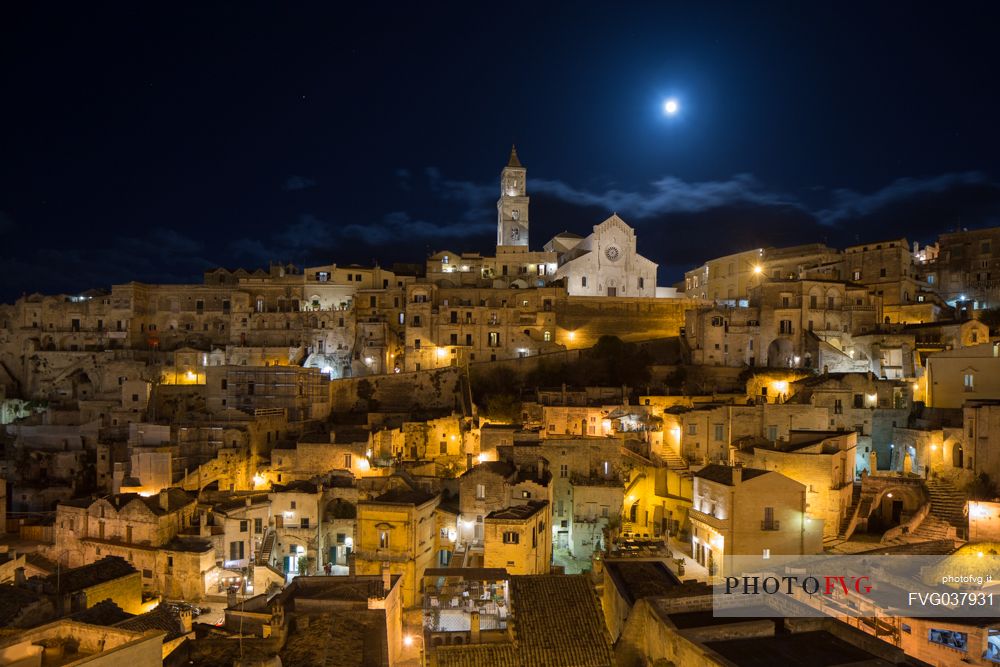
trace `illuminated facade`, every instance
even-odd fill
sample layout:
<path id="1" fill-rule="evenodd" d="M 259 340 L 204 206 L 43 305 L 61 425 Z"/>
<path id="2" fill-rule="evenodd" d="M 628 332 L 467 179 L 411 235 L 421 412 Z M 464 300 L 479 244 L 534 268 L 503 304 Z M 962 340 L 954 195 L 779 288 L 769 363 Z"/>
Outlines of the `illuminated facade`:
<path id="1" fill-rule="evenodd" d="M 564 280 L 568 294 L 572 296 L 643 297 L 656 297 L 657 264 L 637 253 L 637 238 L 634 230 L 615 213 L 604 221 L 593 227 L 593 232 L 585 238 L 574 238 L 569 235 L 559 235 L 547 244 L 544 249 L 557 254 L 559 267 L 555 276 Z"/>
<path id="2" fill-rule="evenodd" d="M 724 557 L 731 555 L 746 555 L 755 556 L 816 554 L 822 552 L 823 521 L 806 519 L 806 487 L 777 472 L 721 465 L 710 465 L 694 473 L 693 506 L 690 511 L 692 552 L 696 561 L 707 568 L 711 576 L 724 576 Z"/>

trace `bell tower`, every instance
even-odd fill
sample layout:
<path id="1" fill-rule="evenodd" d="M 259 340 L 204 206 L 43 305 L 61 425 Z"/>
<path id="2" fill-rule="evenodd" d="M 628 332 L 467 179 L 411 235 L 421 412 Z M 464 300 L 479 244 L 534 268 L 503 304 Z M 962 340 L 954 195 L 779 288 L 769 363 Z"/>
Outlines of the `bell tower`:
<path id="1" fill-rule="evenodd" d="M 497 246 L 506 246 L 527 252 L 529 241 L 529 218 L 528 214 L 529 198 L 526 194 L 526 170 L 518 159 L 516 148 L 512 146 L 508 162 L 501 174 L 501 193 L 497 203 L 498 221 L 498 229 Z"/>

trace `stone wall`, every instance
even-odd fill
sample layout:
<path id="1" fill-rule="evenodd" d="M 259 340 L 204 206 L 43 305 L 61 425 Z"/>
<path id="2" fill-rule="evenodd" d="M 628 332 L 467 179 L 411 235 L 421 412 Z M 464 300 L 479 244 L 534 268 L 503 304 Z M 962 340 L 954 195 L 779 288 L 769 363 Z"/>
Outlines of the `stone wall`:
<path id="1" fill-rule="evenodd" d="M 557 327 L 573 333 L 569 346 L 573 348 L 591 347 L 604 335 L 616 336 L 626 341 L 637 341 L 678 336 L 685 320 L 685 311 L 697 307 L 701 302 L 687 299 L 630 298 L 626 299 L 606 297 L 568 297 L 557 300 L 555 307 Z"/>
<path id="2" fill-rule="evenodd" d="M 333 413 L 366 409 L 365 401 L 358 398 L 358 386 L 362 383 L 371 388 L 377 411 L 404 412 L 416 409 L 456 409 L 460 412 L 466 412 L 472 406 L 465 375 L 465 370 L 454 366 L 441 369 L 358 378 L 334 380 L 329 383 Z"/>

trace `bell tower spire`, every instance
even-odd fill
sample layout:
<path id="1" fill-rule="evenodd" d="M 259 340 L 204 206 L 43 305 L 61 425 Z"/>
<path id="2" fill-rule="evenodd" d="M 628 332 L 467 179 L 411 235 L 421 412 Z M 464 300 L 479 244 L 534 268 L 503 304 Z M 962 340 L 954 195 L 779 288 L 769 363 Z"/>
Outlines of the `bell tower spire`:
<path id="1" fill-rule="evenodd" d="M 501 193 L 497 203 L 498 219 L 498 228 L 497 247 L 504 246 L 516 250 L 527 251 L 529 239 L 529 219 L 528 214 L 529 198 L 526 194 L 526 170 L 521 163 L 517 154 L 516 147 L 512 145 L 508 161 L 501 174 Z"/>

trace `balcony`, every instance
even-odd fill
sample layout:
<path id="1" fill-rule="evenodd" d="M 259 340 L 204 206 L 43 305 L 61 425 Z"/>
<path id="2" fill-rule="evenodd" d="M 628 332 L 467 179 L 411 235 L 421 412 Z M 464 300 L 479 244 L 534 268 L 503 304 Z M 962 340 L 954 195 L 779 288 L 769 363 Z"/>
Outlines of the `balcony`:
<path id="1" fill-rule="evenodd" d="M 761 531 L 776 531 L 780 530 L 780 520 L 762 520 L 761 523 Z"/>

